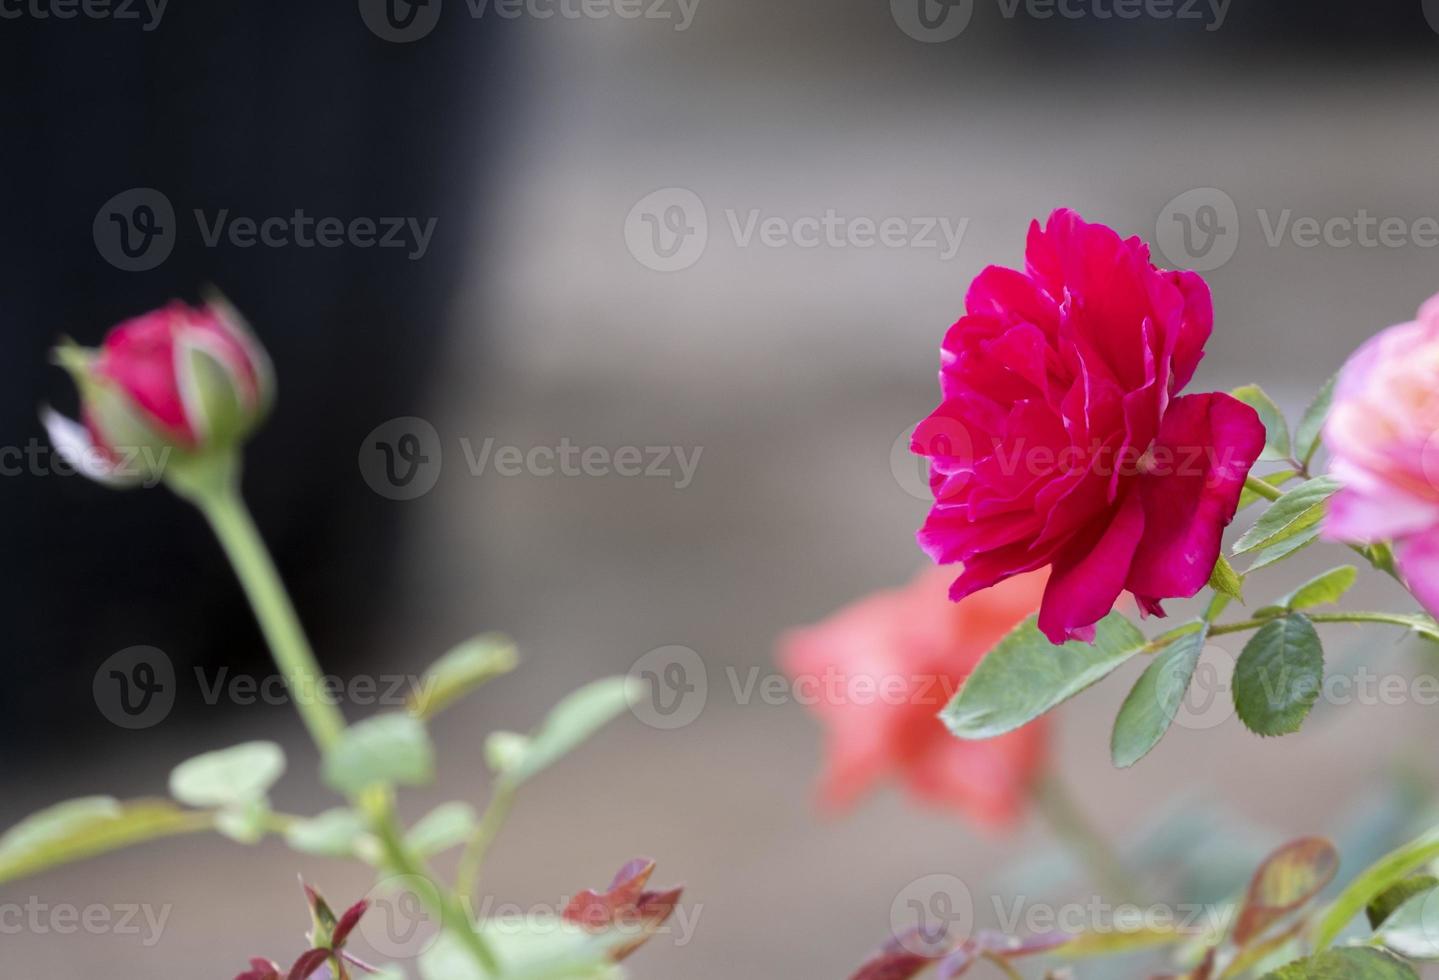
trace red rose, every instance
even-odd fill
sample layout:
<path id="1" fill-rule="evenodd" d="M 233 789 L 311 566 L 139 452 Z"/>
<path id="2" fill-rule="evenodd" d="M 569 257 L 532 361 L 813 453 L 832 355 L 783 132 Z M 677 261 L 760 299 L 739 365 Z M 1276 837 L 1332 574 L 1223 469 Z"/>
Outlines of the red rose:
<path id="1" fill-rule="evenodd" d="M 1193 376 L 1214 323 L 1209 288 L 1197 274 L 1156 269 L 1145 244 L 1061 209 L 1030 230 L 1024 272 L 990 266 L 974 281 L 966 300 L 967 314 L 951 328 L 942 345 L 941 404 L 916 430 L 912 450 L 929 458 L 935 503 L 918 537 L 922 548 L 939 564 L 963 563 L 950 595 L 956 600 L 1022 572 L 1051 566 L 1038 624 L 1052 642 L 1093 637 L 1093 625 L 1108 613 L 1123 590 L 1131 590 L 1145 612 L 1162 615 L 1162 598 L 1192 596 L 1207 584 L 1249 470 L 1264 446 L 1265 430 L 1254 410 L 1225 394 L 1177 395 Z"/>

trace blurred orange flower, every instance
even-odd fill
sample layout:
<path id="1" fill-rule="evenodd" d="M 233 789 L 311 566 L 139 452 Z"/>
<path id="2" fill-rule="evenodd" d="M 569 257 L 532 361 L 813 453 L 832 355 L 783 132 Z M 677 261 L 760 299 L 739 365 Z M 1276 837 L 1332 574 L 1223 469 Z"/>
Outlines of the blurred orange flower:
<path id="1" fill-rule="evenodd" d="M 826 807 L 845 809 L 885 778 L 897 778 L 915 800 L 958 811 L 991 830 L 1008 827 L 1023 813 L 1033 783 L 1043 772 L 1048 756 L 1048 727 L 1042 718 L 1013 733 L 987 741 L 961 741 L 950 734 L 937 716 L 980 660 L 1011 629 L 1038 608 L 1047 576 L 1042 572 L 1020 575 L 954 604 L 948 596 L 953 569 L 928 568 L 903 588 L 875 593 L 843 609 L 822 623 L 790 631 L 780 639 L 779 659 L 798 700 L 808 705 L 827 727 L 828 763 L 819 790 Z"/>

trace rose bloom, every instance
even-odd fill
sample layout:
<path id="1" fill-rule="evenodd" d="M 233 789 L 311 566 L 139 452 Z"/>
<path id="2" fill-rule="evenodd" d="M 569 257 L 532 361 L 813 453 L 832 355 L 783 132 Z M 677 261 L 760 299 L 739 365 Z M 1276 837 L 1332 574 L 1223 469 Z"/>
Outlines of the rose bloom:
<path id="1" fill-rule="evenodd" d="M 80 387 L 83 426 L 48 409 L 42 417 L 59 452 L 85 473 L 105 483 L 134 483 L 138 476 L 128 459 L 137 448 L 170 448 L 186 454 L 227 448 L 242 439 L 262 419 L 273 397 L 273 379 L 268 357 L 237 312 L 219 298 L 195 308 L 179 301 L 116 325 L 106 336 L 100 348 L 92 350 L 66 343 L 56 350 L 57 361 L 72 373 Z"/>
<path id="2" fill-rule="evenodd" d="M 779 660 L 796 694 L 828 726 L 828 762 L 820 787 L 821 803 L 830 808 L 847 808 L 884 778 L 897 778 L 915 799 L 960 812 L 984 826 L 998 829 L 1013 822 L 1023 811 L 1031 786 L 1046 765 L 1048 726 L 1043 718 L 1007 735 L 984 741 L 961 741 L 949 733 L 937 715 L 986 653 L 1037 606 L 1043 587 L 1043 574 L 1016 577 L 987 593 L 956 604 L 948 601 L 949 572 L 931 567 L 904 588 L 869 595 L 817 625 L 791 631 L 780 640 Z"/>
<path id="3" fill-rule="evenodd" d="M 1391 327 L 1365 343 L 1348 361 L 1338 377 L 1332 410 L 1323 433 L 1332 458 L 1330 473 L 1345 486 L 1332 498 L 1325 525 L 1326 538 L 1363 544 L 1395 539 L 1397 564 L 1411 590 L 1431 612 L 1439 612 L 1439 438 L 1439 299 L 1438 295 L 1427 302 L 1415 321 Z"/>
<path id="4" fill-rule="evenodd" d="M 914 432 L 912 451 L 929 458 L 934 504 L 917 539 L 937 564 L 964 564 L 950 594 L 956 601 L 1022 572 L 1051 567 L 1038 626 L 1053 643 L 1094 637 L 1093 625 L 1111 611 L 1123 590 L 1133 593 L 1144 613 L 1164 615 L 1160 599 L 1193 596 L 1207 584 L 1248 473 L 1264 446 L 1265 430 L 1254 410 L 1224 393 L 1178 395 L 1193 376 L 1214 323 L 1209 289 L 1198 274 L 1155 269 L 1145 244 L 1061 209 L 1029 230 L 1025 272 L 990 266 L 975 279 L 966 298 L 966 312 L 943 340 L 940 376 L 942 403 Z"/>

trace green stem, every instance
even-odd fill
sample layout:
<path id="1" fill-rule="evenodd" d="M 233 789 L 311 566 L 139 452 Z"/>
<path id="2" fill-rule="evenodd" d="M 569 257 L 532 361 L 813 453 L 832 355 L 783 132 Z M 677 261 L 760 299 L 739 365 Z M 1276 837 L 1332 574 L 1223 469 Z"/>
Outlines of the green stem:
<path id="1" fill-rule="evenodd" d="M 1283 495 L 1282 489 L 1278 488 L 1264 480 L 1251 474 L 1246 477 L 1245 489 L 1272 502 L 1279 500 Z"/>
<path id="2" fill-rule="evenodd" d="M 245 591 L 273 655 L 311 737 L 323 753 L 341 738 L 346 726 L 340 709 L 325 697 L 323 679 L 317 661 L 277 569 L 240 493 L 238 457 L 230 453 L 196 460 L 185 467 L 170 470 L 170 486 L 200 509 L 216 534 Z M 368 816 L 391 867 L 400 874 L 415 875 L 434 882 L 434 877 L 405 844 L 389 793 L 380 791 L 356 801 Z M 458 900 L 436 887 L 434 895 L 426 895 L 446 925 L 468 948 L 476 960 L 491 976 L 499 976 L 498 962 Z"/>
<path id="3" fill-rule="evenodd" d="M 341 710 L 325 697 L 322 674 L 296 612 L 271 557 L 239 491 L 237 479 L 226 480 L 215 491 L 197 493 L 191 498 L 203 513 L 220 542 L 248 598 L 273 655 L 311 737 L 323 752 L 335 744 L 346 726 Z"/>
<path id="4" fill-rule="evenodd" d="M 1137 903 L 1140 890 L 1135 880 L 1107 840 L 1095 830 L 1079 809 L 1061 778 L 1050 773 L 1034 784 L 1033 795 L 1037 807 L 1055 833 L 1072 851 L 1111 900 L 1117 903 Z"/>
<path id="5" fill-rule="evenodd" d="M 401 875 L 417 877 L 431 884 L 433 893 L 421 897 L 432 904 L 447 928 L 464 943 L 471 954 L 491 977 L 501 976 L 500 964 L 488 944 L 475 927 L 464 898 L 448 894 L 438 883 L 438 879 L 425 864 L 409 850 L 394 814 L 388 791 L 377 791 L 367 796 L 363 802 L 364 808 L 370 816 L 387 861 L 393 870 Z"/>
<path id="6" fill-rule="evenodd" d="M 459 863 L 455 891 L 463 902 L 470 903 L 484 862 L 490 847 L 510 813 L 519 787 L 514 781 L 502 777 L 496 786 L 494 794 L 473 835 L 467 843 Z"/>
<path id="7" fill-rule="evenodd" d="M 1375 623 L 1401 626 L 1412 629 L 1415 625 L 1413 617 L 1400 614 L 1378 612 L 1314 613 L 1304 612 L 1305 616 L 1315 623 Z M 1210 630 L 1210 636 L 1215 636 L 1243 632 L 1259 628 L 1281 617 L 1285 614 L 1281 614 L 1213 626 Z"/>

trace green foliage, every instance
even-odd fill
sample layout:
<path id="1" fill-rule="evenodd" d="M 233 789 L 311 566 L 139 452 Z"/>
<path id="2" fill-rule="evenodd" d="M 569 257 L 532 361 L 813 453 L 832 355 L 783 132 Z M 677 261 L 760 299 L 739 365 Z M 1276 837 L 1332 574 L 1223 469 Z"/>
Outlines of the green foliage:
<path id="1" fill-rule="evenodd" d="M 285 830 L 285 838 L 288 845 L 295 850 L 310 855 L 339 858 L 357 856 L 359 843 L 368 830 L 362 817 L 349 808 L 339 807 L 325 811 L 311 818 L 293 821 Z"/>
<path id="2" fill-rule="evenodd" d="M 1277 490 L 1281 490 L 1284 485 L 1299 476 L 1298 471 L 1290 469 L 1270 473 L 1263 476 L 1251 474 L 1251 478 L 1257 480 Z M 1257 501 L 1267 498 L 1246 486 L 1241 493 L 1236 510 L 1243 510 Z"/>
<path id="3" fill-rule="evenodd" d="M 1249 575 L 1289 557 L 1306 548 L 1317 541 L 1322 529 L 1319 523 L 1314 523 L 1291 536 L 1282 537 L 1255 553 L 1253 560 L 1244 574 Z"/>
<path id="4" fill-rule="evenodd" d="M 387 713 L 368 718 L 346 729 L 338 743 L 325 753 L 322 770 L 325 783 L 348 796 L 356 796 L 368 788 L 379 785 L 425 785 L 434 778 L 434 752 L 429 735 L 421 721 L 407 714 Z"/>
<path id="5" fill-rule="evenodd" d="M 1231 393 L 1234 397 L 1252 407 L 1257 411 L 1266 431 L 1266 446 L 1259 460 L 1278 461 L 1292 459 L 1292 454 L 1289 430 L 1283 414 L 1275 402 L 1258 385 L 1248 385 L 1235 389 Z"/>
<path id="6" fill-rule="evenodd" d="M 1257 616 L 1280 615 L 1287 612 L 1302 610 L 1338 601 L 1356 582 L 1358 573 L 1354 566 L 1342 566 L 1326 572 L 1312 579 L 1282 598 L 1258 611 Z"/>
<path id="7" fill-rule="evenodd" d="M 1209 579 L 1209 587 L 1215 591 L 1232 599 L 1243 602 L 1243 577 L 1237 572 L 1226 558 L 1221 553 Z"/>
<path id="8" fill-rule="evenodd" d="M 505 739 L 503 752 L 492 744 L 487 751 L 490 764 L 501 763 L 506 777 L 518 783 L 527 780 L 579 746 L 603 726 L 627 711 L 630 705 L 644 697 L 641 682 L 624 677 L 612 677 L 591 683 L 568 696 L 555 706 L 536 730 L 525 740 Z"/>
<path id="9" fill-rule="evenodd" d="M 1367 905 L 1366 914 L 1372 928 L 1378 929 L 1399 906 L 1414 896 L 1439 886 L 1439 877 L 1427 874 L 1423 874 L 1408 878 L 1393 885 Z"/>
<path id="10" fill-rule="evenodd" d="M 1299 613 L 1268 622 L 1247 643 L 1236 664 L 1232 686 L 1236 710 L 1241 720 L 1251 731 L 1263 736 L 1279 736 L 1297 731 L 1318 697 L 1323 678 L 1323 653 L 1319 638 L 1308 618 Z"/>
<path id="11" fill-rule="evenodd" d="M 1265 975 L 1264 980 L 1418 980 L 1416 973 L 1408 964 L 1392 955 L 1377 949 L 1361 947 L 1350 947 L 1328 951 L 1288 965 Z"/>
<path id="12" fill-rule="evenodd" d="M 1415 871 L 1439 857 L 1439 829 L 1435 829 L 1392 851 L 1361 873 L 1350 882 L 1324 913 L 1315 932 L 1314 945 L 1317 950 L 1330 946 L 1352 919 L 1389 889 L 1402 881 Z"/>
<path id="13" fill-rule="evenodd" d="M 1207 640 L 1207 623 L 1196 631 L 1182 635 L 1164 649 L 1145 670 L 1129 693 L 1117 717 L 1111 739 L 1111 753 L 1114 764 L 1121 769 L 1135 764 L 1156 746 L 1171 725 L 1187 691 Z"/>
<path id="14" fill-rule="evenodd" d="M 985 739 L 1013 731 L 1102 679 L 1137 653 L 1146 644 L 1142 633 L 1122 615 L 1114 612 L 1098 624 L 1094 645 L 1073 641 L 1055 647 L 1038 631 L 1035 619 L 1031 617 L 1006 636 L 976 667 L 958 694 L 942 712 L 941 719 L 958 738 Z"/>
<path id="15" fill-rule="evenodd" d="M 593 934 L 553 916 L 532 916 L 491 918 L 480 922 L 479 929 L 503 965 L 503 980 L 619 980 L 624 974 L 610 960 L 604 934 Z M 497 976 L 477 965 L 460 940 L 446 931 L 420 956 L 419 971 L 423 980 L 498 980 Z"/>
<path id="16" fill-rule="evenodd" d="M 0 838 L 0 883 L 24 877 L 57 864 L 83 859 L 142 842 L 209 827 L 209 817 L 182 810 L 168 800 L 143 800 L 124 804 L 110 797 L 93 796 L 57 804 L 26 818 Z"/>
<path id="17" fill-rule="evenodd" d="M 1439 892 L 1432 887 L 1412 895 L 1395 909 L 1377 931 L 1377 938 L 1389 949 L 1408 958 L 1427 961 L 1439 960 Z"/>
<path id="18" fill-rule="evenodd" d="M 475 831 L 478 820 L 475 810 L 469 803 L 457 801 L 442 804 L 415 823 L 406 836 L 406 841 L 410 848 L 422 857 L 429 857 L 465 843 Z"/>
<path id="19" fill-rule="evenodd" d="M 423 675 L 418 692 L 411 697 L 407 710 L 424 720 L 433 717 L 450 705 L 490 680 L 514 670 L 520 661 L 514 645 L 508 638 L 498 634 L 484 634 L 459 645 L 437 660 Z"/>
<path id="20" fill-rule="evenodd" d="M 1294 453 L 1297 461 L 1308 467 L 1320 445 L 1323 427 L 1331 408 L 1337 377 L 1332 375 L 1321 389 L 1318 395 L 1306 410 L 1295 432 L 1294 439 Z"/>
<path id="21" fill-rule="evenodd" d="M 1260 549 L 1267 549 L 1296 536 L 1316 526 L 1323 517 L 1327 500 L 1341 488 L 1339 482 L 1328 476 L 1312 479 L 1287 492 L 1267 510 L 1259 519 L 1236 543 L 1233 550 L 1236 555 Z"/>
<path id="22" fill-rule="evenodd" d="M 169 791 L 176 800 L 194 807 L 241 807 L 263 798 L 285 770 L 284 751 L 274 742 L 256 741 L 202 754 L 183 762 L 172 771 L 169 780 Z"/>

